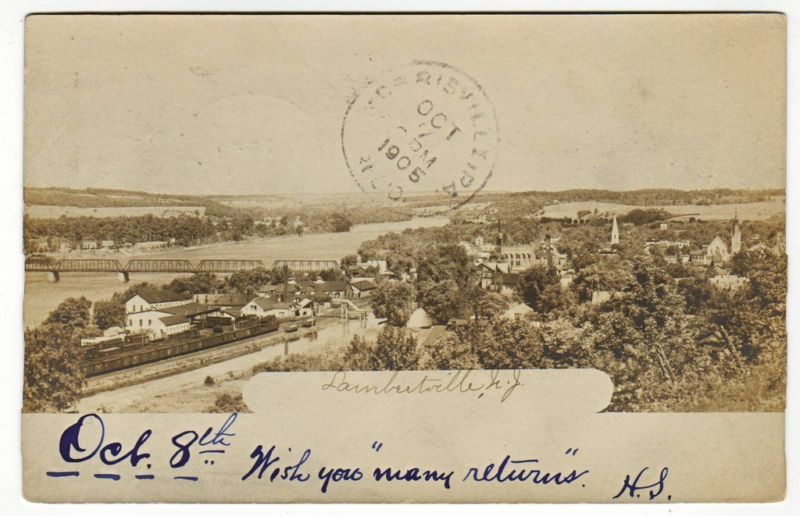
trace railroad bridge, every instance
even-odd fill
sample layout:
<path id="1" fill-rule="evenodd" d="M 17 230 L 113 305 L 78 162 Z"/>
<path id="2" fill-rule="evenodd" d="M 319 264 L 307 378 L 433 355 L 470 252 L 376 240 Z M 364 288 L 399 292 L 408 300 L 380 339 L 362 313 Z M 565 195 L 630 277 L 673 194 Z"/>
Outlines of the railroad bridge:
<path id="1" fill-rule="evenodd" d="M 149 259 L 133 258 L 123 265 L 118 259 L 76 259 L 70 258 L 58 260 L 47 257 L 29 257 L 25 263 L 25 272 L 47 272 L 51 281 L 59 282 L 61 273 L 70 272 L 83 272 L 116 273 L 123 282 L 129 281 L 131 273 L 232 273 L 252 270 L 266 267 L 263 260 L 222 259 L 205 259 L 196 264 L 184 259 Z M 273 263 L 273 267 L 287 268 L 296 272 L 313 272 L 331 269 L 338 269 L 338 262 L 334 260 L 278 260 Z"/>

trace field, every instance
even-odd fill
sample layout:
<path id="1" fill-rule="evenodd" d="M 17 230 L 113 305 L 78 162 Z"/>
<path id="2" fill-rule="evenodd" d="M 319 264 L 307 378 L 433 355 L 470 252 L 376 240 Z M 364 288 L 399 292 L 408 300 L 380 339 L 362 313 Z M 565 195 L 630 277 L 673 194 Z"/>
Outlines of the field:
<path id="1" fill-rule="evenodd" d="M 110 207 L 85 207 L 42 205 L 26 205 L 25 214 L 32 218 L 57 218 L 61 216 L 76 217 L 82 216 L 99 217 L 140 216 L 151 214 L 157 217 L 174 217 L 182 214 L 203 216 L 206 210 L 205 206 L 154 206 Z"/>
<path id="2" fill-rule="evenodd" d="M 568 217 L 577 218 L 577 212 L 598 210 L 598 214 L 622 215 L 634 209 L 663 209 L 675 215 L 693 216 L 703 220 L 725 220 L 732 219 L 735 212 L 741 220 L 764 220 L 776 215 L 785 215 L 785 198 L 760 202 L 735 204 L 699 205 L 684 204 L 679 205 L 639 206 L 589 201 L 585 202 L 573 202 L 549 205 L 544 208 L 544 217 L 557 218 Z"/>

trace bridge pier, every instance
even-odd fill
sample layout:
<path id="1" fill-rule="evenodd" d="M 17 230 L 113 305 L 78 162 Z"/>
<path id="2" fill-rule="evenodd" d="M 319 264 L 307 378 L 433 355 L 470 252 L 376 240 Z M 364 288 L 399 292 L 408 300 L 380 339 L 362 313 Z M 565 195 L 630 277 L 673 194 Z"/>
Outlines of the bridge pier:
<path id="1" fill-rule="evenodd" d="M 60 280 L 60 273 L 57 271 L 49 271 L 48 274 L 48 280 L 51 282 L 59 282 Z"/>
<path id="2" fill-rule="evenodd" d="M 128 271 L 119 271 L 118 274 L 118 278 L 121 283 L 126 283 L 130 281 L 130 275 Z"/>

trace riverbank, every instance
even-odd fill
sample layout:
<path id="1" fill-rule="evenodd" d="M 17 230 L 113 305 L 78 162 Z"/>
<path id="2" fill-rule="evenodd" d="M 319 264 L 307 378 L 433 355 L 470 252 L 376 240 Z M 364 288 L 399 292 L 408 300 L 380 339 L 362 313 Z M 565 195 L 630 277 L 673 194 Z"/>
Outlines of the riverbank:
<path id="1" fill-rule="evenodd" d="M 392 231 L 399 232 L 410 228 L 443 226 L 449 222 L 448 217 L 418 217 L 408 221 L 357 225 L 345 233 L 315 233 L 302 236 L 291 235 L 209 245 L 146 253 L 137 256 L 155 259 L 186 259 L 196 263 L 204 259 L 224 259 L 261 260 L 269 267 L 276 260 L 337 260 L 347 255 L 356 253 L 361 243 Z M 33 327 L 39 324 L 66 298 L 84 296 L 93 301 L 108 299 L 116 292 L 125 290 L 128 285 L 120 283 L 116 273 L 62 273 L 58 283 L 48 282 L 48 273 L 25 273 L 24 323 L 26 327 Z M 131 283 L 147 282 L 155 284 L 163 284 L 187 274 L 171 273 L 132 273 L 130 279 Z"/>
<path id="2" fill-rule="evenodd" d="M 174 246 L 158 249 L 142 249 L 133 247 L 118 249 L 99 249 L 87 251 L 77 249 L 67 252 L 59 252 L 39 253 L 54 259 L 81 259 L 106 258 L 110 259 L 129 258 L 149 258 L 172 257 L 176 254 L 190 253 L 198 251 L 219 249 L 223 250 L 229 247 L 258 245 L 277 242 L 291 242 L 302 243 L 304 239 L 327 235 L 341 235 L 371 233 L 382 226 L 386 226 L 385 231 L 401 231 L 408 228 L 427 227 L 443 225 L 450 221 L 448 217 L 414 217 L 408 220 L 354 225 L 347 232 L 310 232 L 299 235 L 295 233 L 280 235 L 261 237 L 249 235 L 237 241 L 231 240 L 212 242 L 188 246 Z M 268 268 L 272 263 L 264 263 Z"/>

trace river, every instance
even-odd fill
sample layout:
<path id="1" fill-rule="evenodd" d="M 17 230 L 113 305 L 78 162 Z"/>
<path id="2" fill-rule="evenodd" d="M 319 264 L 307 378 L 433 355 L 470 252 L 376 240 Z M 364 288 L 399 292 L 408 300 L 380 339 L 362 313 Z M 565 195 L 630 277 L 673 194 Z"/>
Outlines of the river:
<path id="1" fill-rule="evenodd" d="M 323 233 L 275 237 L 217 244 L 195 248 L 172 250 L 136 255 L 137 258 L 158 258 L 189 259 L 195 263 L 203 259 L 260 259 L 268 266 L 276 259 L 337 259 L 357 251 L 361 243 L 392 231 L 397 232 L 410 228 L 443 226 L 450 220 L 445 217 L 418 217 L 407 221 L 355 225 L 347 233 Z M 93 301 L 110 298 L 113 293 L 128 288 L 120 282 L 116 274 L 94 273 L 63 273 L 58 283 L 48 281 L 47 273 L 26 273 L 26 288 L 24 302 L 24 323 L 26 327 L 32 327 L 42 322 L 53 309 L 66 298 L 84 296 Z M 186 275 L 171 273 L 131 273 L 131 282 L 167 283 L 176 277 Z M 118 258 L 124 262 L 129 258 L 123 255 L 111 255 L 110 258 Z"/>

